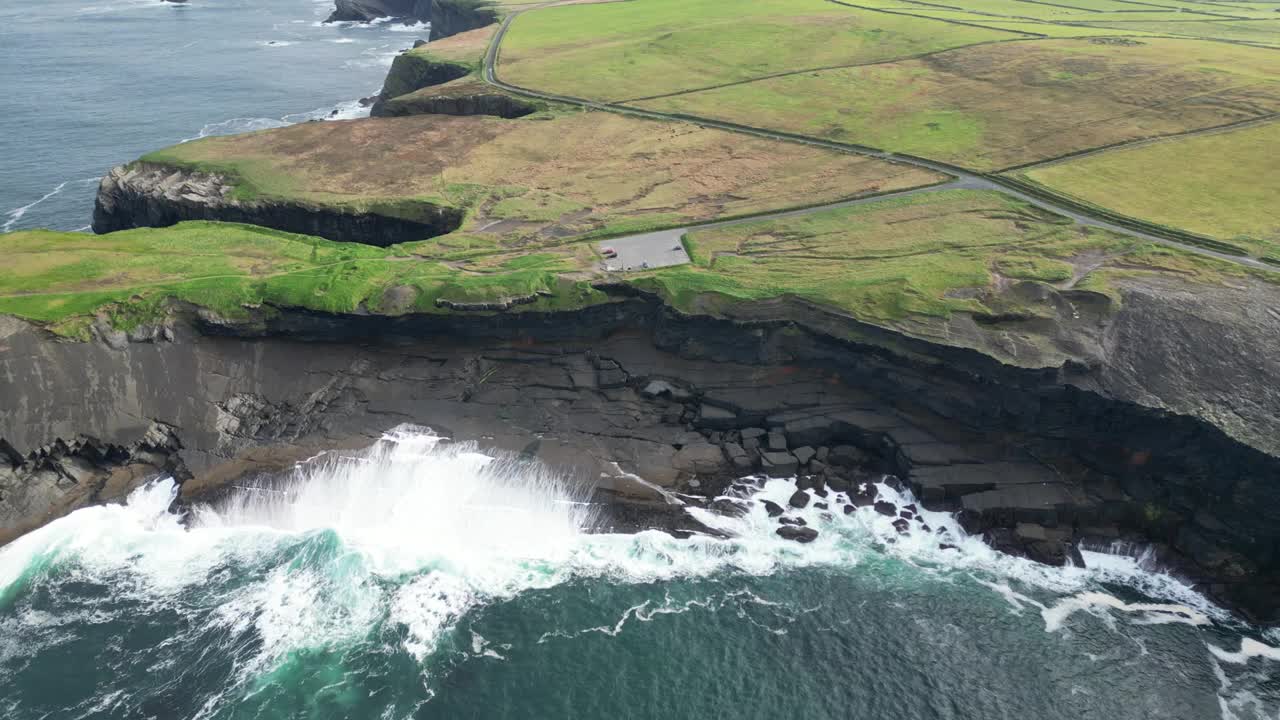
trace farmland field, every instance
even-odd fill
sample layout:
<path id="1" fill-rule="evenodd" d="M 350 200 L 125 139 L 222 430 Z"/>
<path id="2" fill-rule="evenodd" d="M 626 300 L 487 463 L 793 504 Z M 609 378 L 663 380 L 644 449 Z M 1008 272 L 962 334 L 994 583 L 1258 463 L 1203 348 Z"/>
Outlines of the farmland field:
<path id="1" fill-rule="evenodd" d="M 1125 45 L 1088 39 L 1015 41 L 957 49 L 917 59 L 801 74 L 638 102 L 645 109 L 718 119 L 929 157 L 980 170 L 992 170 L 1039 161 L 1100 146 L 1235 122 L 1280 111 L 1280 55 L 1270 50 L 1202 41 L 1147 38 L 1124 40 Z"/>
<path id="2" fill-rule="evenodd" d="M 1276 169 L 1276 149 L 1280 147 L 1280 124 L 1272 124 L 1192 137 L 1164 140 L 1133 148 L 1115 150 L 1025 171 L 1023 177 L 1058 191 L 1126 215 L 1207 235 L 1249 248 L 1253 253 L 1280 258 L 1280 185 L 1270 180 Z"/>
<path id="3" fill-rule="evenodd" d="M 517 17 L 502 46 L 501 78 L 516 85 L 573 96 L 615 101 L 657 95 L 803 69 L 880 61 L 970 44 L 1017 38 L 1019 34 L 1009 31 L 968 27 L 939 21 L 857 10 L 817 0 L 758 0 L 748 3 L 719 0 L 649 0 L 543 8 Z"/>
<path id="4" fill-rule="evenodd" d="M 251 199 L 283 199 L 358 210 L 391 204 L 411 211 L 415 203 L 466 209 L 467 217 L 461 230 L 535 241 L 630 228 L 671 225 L 837 200 L 938 182 L 942 177 L 926 170 L 854 155 L 739 136 L 722 131 L 597 113 L 542 114 L 519 120 L 431 115 L 346 122 L 310 123 L 252 134 L 206 139 L 179 145 L 144 157 L 147 162 L 227 174 L 235 180 L 238 195 Z"/>

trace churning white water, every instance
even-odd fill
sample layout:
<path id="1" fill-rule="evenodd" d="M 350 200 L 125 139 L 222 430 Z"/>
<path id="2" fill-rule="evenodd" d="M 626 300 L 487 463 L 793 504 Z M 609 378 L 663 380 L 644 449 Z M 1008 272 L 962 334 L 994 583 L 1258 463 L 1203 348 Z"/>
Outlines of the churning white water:
<path id="1" fill-rule="evenodd" d="M 921 512 L 929 531 L 899 534 L 889 519 L 866 507 L 847 515 L 840 510 L 846 499 L 838 492 L 789 513 L 820 532 L 814 543 L 802 545 L 780 538 L 760 499 L 784 505 L 797 486 L 790 480 L 755 480 L 730 490 L 749 507 L 741 517 L 728 517 L 697 508 L 687 510 L 700 521 L 730 537 L 678 539 L 656 530 L 630 535 L 592 534 L 597 509 L 589 503 L 589 488 L 573 485 L 542 464 L 480 452 L 474 444 L 447 440 L 424 429 L 406 427 L 390 432 L 366 452 L 325 454 L 299 465 L 289 477 L 269 485 L 239 489 L 223 502 L 194 509 L 186 522 L 170 509 L 177 490 L 171 480 L 160 480 L 134 492 L 125 504 L 82 509 L 0 550 L 0 604 L 32 573 L 65 563 L 86 580 L 114 586 L 158 608 L 181 605 L 185 591 L 231 572 L 245 580 L 225 585 L 210 597 L 212 622 L 226 629 L 229 639 L 251 635 L 261 644 L 252 661 L 239 668 L 242 680 L 267 672 L 296 650 L 343 647 L 385 624 L 404 629 L 400 647 L 423 664 L 462 617 L 481 606 L 573 580 L 598 579 L 616 583 L 643 583 L 735 573 L 758 576 L 804 567 L 827 567 L 852 572 L 909 569 L 946 583 L 964 582 L 989 589 L 1008 601 L 1010 613 L 1042 617 L 1044 632 L 1065 634 L 1081 613 L 1132 626 L 1177 623 L 1198 627 L 1233 623 L 1229 615 L 1175 579 L 1151 570 L 1132 558 L 1087 551 L 1085 568 L 1051 568 L 997 553 L 963 532 L 948 513 Z M 1223 685 L 1224 718 L 1242 697 L 1228 667 L 1274 662 L 1280 655 L 1271 645 L 1242 635 L 1239 647 L 1211 647 Z M 683 603 L 637 606 L 614 625 L 581 631 L 616 635 L 625 625 L 691 609 Z M 48 622 L 48 618 L 21 616 L 4 620 L 9 637 L 23 637 L 26 623 Z M 1104 589 L 1118 585 L 1142 592 L 1143 601 L 1124 601 Z M 902 507 L 915 499 L 881 483 L 880 495 Z M 0 638 L 0 658 L 33 649 L 9 647 Z"/>

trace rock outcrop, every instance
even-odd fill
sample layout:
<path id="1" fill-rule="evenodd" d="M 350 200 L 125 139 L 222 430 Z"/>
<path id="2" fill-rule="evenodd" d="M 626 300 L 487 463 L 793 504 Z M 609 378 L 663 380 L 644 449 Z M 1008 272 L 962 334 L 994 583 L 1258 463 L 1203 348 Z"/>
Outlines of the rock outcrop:
<path id="1" fill-rule="evenodd" d="M 426 22 L 431 24 L 430 40 L 435 40 L 491 24 L 498 20 L 498 11 L 488 0 L 336 0 L 335 9 L 325 22 L 353 21 L 366 22 L 381 18 L 392 18 L 406 22 Z"/>
<path id="2" fill-rule="evenodd" d="M 475 69 L 463 63 L 442 60 L 420 52 L 409 51 L 400 54 L 394 60 L 380 92 L 371 109 L 371 116 L 385 116 L 384 107 L 388 101 L 407 95 L 421 89 L 442 84 L 465 77 Z"/>
<path id="3" fill-rule="evenodd" d="M 490 115 L 507 119 L 523 117 L 538 111 L 538 104 L 499 92 L 477 91 L 469 85 L 454 92 L 444 87 L 430 93 L 416 92 L 385 100 L 374 106 L 374 116 L 392 117 L 425 114 L 465 115 Z"/>
<path id="4" fill-rule="evenodd" d="M 21 455 L 5 438 L 0 438 L 0 544 L 4 544 L 21 534 L 79 508 L 94 504 L 121 500 L 142 483 L 160 476 L 169 476 L 180 482 L 190 477 L 178 453 L 181 446 L 174 427 L 153 421 L 131 444 L 117 445 L 79 434 L 69 442 L 59 439 Z"/>
<path id="5" fill-rule="evenodd" d="M 460 227 L 464 214 L 460 209 L 419 203 L 415 208 L 416 217 L 409 218 L 369 211 L 349 211 L 331 206 L 322 207 L 269 199 L 241 200 L 237 198 L 235 180 L 221 175 L 145 163 L 134 163 L 115 168 L 101 181 L 96 198 L 92 226 L 95 232 L 104 233 L 137 227 L 163 227 L 190 220 L 207 220 L 248 223 L 290 232 L 320 236 L 331 240 L 384 246 L 446 234 Z"/>
<path id="6" fill-rule="evenodd" d="M 490 0 L 433 0 L 430 18 L 431 27 L 430 40 L 436 40 L 490 25 L 500 20 L 498 10 Z"/>
<path id="7" fill-rule="evenodd" d="M 410 22 L 431 22 L 432 0 L 336 0 L 334 10 L 325 22 L 365 22 L 388 17 Z"/>

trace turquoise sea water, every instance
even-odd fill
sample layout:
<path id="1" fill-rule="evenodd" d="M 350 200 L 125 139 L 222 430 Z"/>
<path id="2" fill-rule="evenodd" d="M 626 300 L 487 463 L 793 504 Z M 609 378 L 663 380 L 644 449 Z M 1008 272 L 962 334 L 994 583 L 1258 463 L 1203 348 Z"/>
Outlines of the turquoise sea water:
<path id="1" fill-rule="evenodd" d="M 735 535 L 731 540 L 590 534 L 593 511 L 543 467 L 487 458 L 471 447 L 408 431 L 391 434 L 368 453 L 317 458 L 281 486 L 244 490 L 217 508 L 195 509 L 186 528 L 168 509 L 172 483 L 158 481 L 120 506 L 82 510 L 0 551 L 0 716 L 7 718 L 947 718 L 1138 719 L 1276 718 L 1280 702 L 1277 643 L 1134 559 L 1087 552 L 1088 569 L 1051 569 L 994 554 L 942 515 L 926 513 L 926 522 L 949 533 L 958 550 L 941 550 L 935 533 L 900 536 L 871 509 L 831 517 L 812 507 L 800 512 L 821 536 L 807 546 L 778 539 L 761 505 L 742 518 L 700 517 Z M 795 489 L 787 480 L 739 488 L 743 497 L 783 499 Z"/>
<path id="2" fill-rule="evenodd" d="M 5 101 L 0 109 L 0 230 L 48 227 L 67 231 L 89 226 L 97 180 L 114 165 L 133 160 L 143 153 L 195 137 L 267 128 L 329 115 L 356 116 L 362 112 L 354 101 L 377 91 L 394 54 L 428 33 L 426 28 L 387 25 L 321 25 L 332 6 L 332 0 L 191 0 L 183 6 L 151 0 L 5 0 L 0 3 L 0 85 Z"/>

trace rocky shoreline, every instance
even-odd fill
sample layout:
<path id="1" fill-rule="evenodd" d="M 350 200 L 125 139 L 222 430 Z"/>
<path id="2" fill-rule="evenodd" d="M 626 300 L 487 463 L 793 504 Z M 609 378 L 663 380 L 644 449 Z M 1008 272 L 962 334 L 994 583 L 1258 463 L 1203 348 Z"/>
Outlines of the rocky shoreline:
<path id="1" fill-rule="evenodd" d="M 498 14 L 491 4 L 482 0 L 336 0 L 335 9 L 325 22 L 367 22 L 387 18 L 408 23 L 431 23 L 430 39 L 435 40 L 488 25 L 497 21 Z"/>
<path id="2" fill-rule="evenodd" d="M 166 328 L 125 336 L 100 323 L 96 342 L 66 343 L 18 321 L 6 321 L 0 340 L 12 349 L 0 363 L 11 382 L 0 393 L 0 417 L 15 448 L 32 446 L 91 428 L 109 443 L 128 444 L 156 420 L 173 427 L 183 446 L 176 454 L 193 475 L 182 490 L 186 502 L 209 498 L 244 475 L 276 472 L 320 449 L 366 446 L 391 426 L 409 422 L 547 462 L 595 488 L 614 530 L 705 531 L 665 495 L 677 492 L 731 513 L 733 502 L 711 502 L 744 476 L 794 476 L 808 492 L 843 494 L 832 512 L 876 501 L 864 488 L 885 477 L 901 478 L 930 510 L 956 511 L 962 526 L 1002 550 L 1058 565 L 1077 556 L 1078 546 L 1124 540 L 1152 543 L 1167 564 L 1217 598 L 1264 622 L 1277 620 L 1276 530 L 1253 509 L 1275 501 L 1278 458 L 1241 442 L 1204 420 L 1135 402 L 1099 385 L 1100 371 L 1030 369 L 1001 365 L 980 354 L 881 331 L 876 344 L 832 333 L 831 323 L 851 323 L 812 308 L 789 307 L 775 319 L 736 320 L 678 314 L 654 298 L 630 294 L 575 313 L 506 312 L 467 315 L 341 316 L 267 307 L 252 321 L 229 321 L 194 308 L 176 308 Z M 803 542 L 810 532 L 780 525 L 782 535 Z M 910 517 L 902 531 L 917 532 Z"/>
<path id="3" fill-rule="evenodd" d="M 1163 562 L 1219 600 L 1262 622 L 1280 622 L 1280 530 L 1256 509 L 1280 505 L 1280 362 L 1258 348 L 1280 333 L 1277 290 L 1247 278 L 1199 291 L 1137 278 L 1125 282 L 1116 308 L 1096 294 L 1023 283 L 1045 316 L 981 317 L 958 313 L 943 324 L 888 327 L 864 323 L 793 298 L 717 307 L 714 313 L 685 314 L 628 284 L 599 284 L 611 301 L 576 311 L 541 312 L 536 294 L 493 305 L 439 300 L 439 314 L 326 314 L 284 307 L 255 307 L 249 320 L 229 320 L 200 308 L 172 304 L 166 321 L 124 333 L 100 318 L 89 342 L 69 342 L 18 320 L 0 316 L 0 428 L 0 544 L 84 505 L 118 500 L 147 478 L 168 473 L 181 482 L 181 503 L 209 501 L 246 476 L 268 479 L 320 450 L 367 446 L 389 428 L 406 422 L 548 463 L 590 486 L 606 512 L 601 530 L 715 533 L 685 513 L 684 502 L 731 514 L 741 512 L 749 477 L 797 477 L 793 507 L 823 502 L 833 514 L 867 506 L 894 519 L 900 533 L 926 532 L 916 507 L 890 505 L 876 496 L 877 481 L 908 486 L 925 509 L 955 512 L 962 526 L 1000 550 L 1050 564 L 1080 561 L 1079 548 L 1127 540 L 1152 545 Z M 338 240 L 386 245 L 448 233 L 462 221 L 445 207 L 415 219 L 236 198 L 229 178 L 140 162 L 114 169 L 101 183 L 93 221 L 98 232 L 200 219 L 243 222 Z M 463 77 L 469 69 L 399 58 L 375 113 L 521 114 L 529 109 L 504 96 L 409 96 L 410 91 Z M 470 0 L 339 0 L 332 21 L 391 17 L 432 22 L 432 39 L 493 23 L 493 10 Z M 816 536 L 780 506 L 768 508 L 781 537 L 806 543 Z"/>

